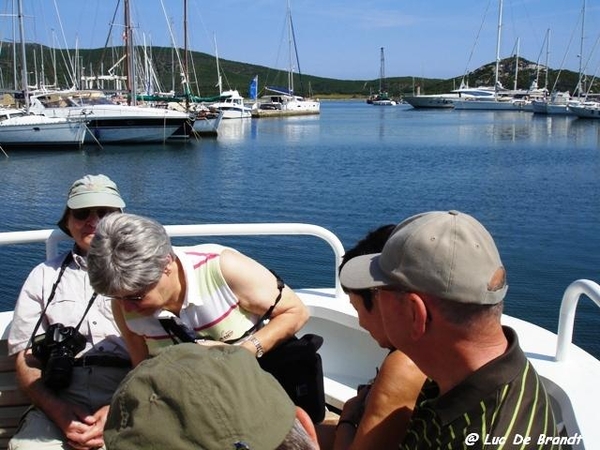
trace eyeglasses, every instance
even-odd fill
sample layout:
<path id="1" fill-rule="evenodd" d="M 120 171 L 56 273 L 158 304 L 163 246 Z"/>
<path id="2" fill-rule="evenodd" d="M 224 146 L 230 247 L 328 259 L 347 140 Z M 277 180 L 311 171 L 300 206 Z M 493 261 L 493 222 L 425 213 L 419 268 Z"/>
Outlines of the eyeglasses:
<path id="1" fill-rule="evenodd" d="M 77 220 L 83 221 L 88 219 L 90 215 L 94 212 L 97 216 L 100 219 L 119 210 L 114 208 L 81 208 L 79 209 L 72 209 L 71 212 L 72 216 Z"/>
<path id="2" fill-rule="evenodd" d="M 147 292 L 143 294 L 137 294 L 121 296 L 108 296 L 108 298 L 115 300 L 121 301 L 134 302 L 140 302 L 146 297 L 147 293 Z"/>

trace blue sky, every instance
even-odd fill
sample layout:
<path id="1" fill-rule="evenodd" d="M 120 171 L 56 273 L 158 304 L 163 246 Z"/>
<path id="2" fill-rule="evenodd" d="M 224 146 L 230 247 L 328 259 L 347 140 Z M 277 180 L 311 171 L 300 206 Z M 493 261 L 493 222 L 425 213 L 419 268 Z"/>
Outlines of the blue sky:
<path id="1" fill-rule="evenodd" d="M 290 0 L 302 73 L 341 79 L 377 79 L 380 72 L 380 48 L 384 47 L 386 76 L 403 76 L 448 78 L 461 75 L 495 59 L 498 18 L 498 0 Z M 215 54 L 215 37 L 220 58 L 278 68 L 288 68 L 284 31 L 286 0 L 188 0 L 188 38 L 190 49 Z M 550 29 L 549 65 L 578 71 L 581 39 L 581 20 L 582 0 L 505 0 L 500 57 L 507 57 L 516 52 L 516 43 L 519 38 L 519 56 L 535 61 L 546 62 L 546 50 L 543 46 L 547 29 Z M 50 44 L 63 48 L 102 48 L 107 40 L 115 45 L 120 44 L 123 20 L 121 10 L 117 13 L 113 35 L 109 39 L 109 30 L 117 0 L 24 0 L 26 41 Z M 183 0 L 130 0 L 137 41 L 169 46 L 171 42 L 168 23 L 171 23 L 176 43 L 183 47 L 182 28 Z M 598 37 L 600 0 L 586 0 L 583 64 L 588 63 L 586 73 L 593 74 L 597 71 L 600 58 L 592 54 Z M 14 0 L 2 0 L 0 32 L 4 40 L 11 40 L 13 35 L 10 15 Z"/>

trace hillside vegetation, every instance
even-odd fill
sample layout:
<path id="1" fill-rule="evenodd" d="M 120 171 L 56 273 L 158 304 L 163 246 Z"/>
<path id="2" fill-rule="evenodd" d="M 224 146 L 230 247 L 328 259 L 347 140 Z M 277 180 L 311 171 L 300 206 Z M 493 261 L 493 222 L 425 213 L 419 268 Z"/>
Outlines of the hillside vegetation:
<path id="1" fill-rule="evenodd" d="M 73 87 L 66 61 L 73 61 L 76 53 L 79 68 L 77 77 L 103 74 L 123 56 L 124 47 L 81 50 L 67 50 L 53 49 L 35 44 L 27 44 L 26 49 L 30 85 L 52 85 L 56 79 L 60 88 Z M 379 79 L 363 80 L 343 80 L 295 74 L 294 84 L 296 93 L 323 98 L 363 98 L 379 89 Z M 262 66 L 220 59 L 219 63 L 223 79 L 223 89 L 238 89 L 243 96 L 248 96 L 248 86 L 254 76 L 259 76 L 259 96 L 263 93 L 264 85 L 287 86 L 287 74 L 281 71 Z M 447 92 L 460 86 L 463 75 L 448 79 L 430 79 L 407 76 L 399 77 L 389 77 L 385 80 L 385 86 L 391 96 L 398 98 L 414 93 L 419 86 L 421 95 Z M 190 87 L 193 93 L 202 96 L 211 96 L 218 94 L 216 61 L 214 56 L 199 52 L 189 52 Z M 147 51 L 158 78 L 161 90 L 181 93 L 180 69 L 172 48 L 154 47 Z M 14 69 L 19 81 L 21 64 L 18 57 L 16 67 L 13 60 L 12 43 L 3 41 L 0 54 L 0 89 L 7 91 L 14 90 Z M 523 89 L 528 88 L 536 77 L 541 88 L 545 85 L 546 75 L 545 68 L 537 68 L 536 64 L 520 58 L 517 87 Z M 557 90 L 573 92 L 577 85 L 578 73 L 548 69 L 547 86 Z M 494 62 L 481 67 L 467 75 L 465 80 L 471 87 L 494 84 Z M 501 60 L 500 80 L 505 88 L 514 87 L 515 57 Z M 124 61 L 115 67 L 114 74 L 125 75 Z M 593 92 L 600 91 L 595 84 Z M 138 49 L 138 56 L 144 53 Z M 139 62 L 139 72 L 143 63 Z"/>

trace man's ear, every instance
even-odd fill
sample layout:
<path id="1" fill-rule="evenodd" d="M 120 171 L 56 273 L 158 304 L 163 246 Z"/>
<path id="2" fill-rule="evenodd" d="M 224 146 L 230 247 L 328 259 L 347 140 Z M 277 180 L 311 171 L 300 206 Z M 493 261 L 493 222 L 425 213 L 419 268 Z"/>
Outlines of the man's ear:
<path id="1" fill-rule="evenodd" d="M 315 449 L 319 450 L 319 447 L 316 430 L 314 425 L 307 412 L 300 407 L 296 407 L 296 419 L 298 419 L 301 424 L 313 441 L 315 445 Z"/>
<path id="2" fill-rule="evenodd" d="M 406 300 L 408 303 L 410 314 L 412 319 L 411 324 L 410 335 L 413 340 L 419 340 L 425 333 L 429 313 L 425 304 L 424 298 L 417 293 L 409 293 Z"/>

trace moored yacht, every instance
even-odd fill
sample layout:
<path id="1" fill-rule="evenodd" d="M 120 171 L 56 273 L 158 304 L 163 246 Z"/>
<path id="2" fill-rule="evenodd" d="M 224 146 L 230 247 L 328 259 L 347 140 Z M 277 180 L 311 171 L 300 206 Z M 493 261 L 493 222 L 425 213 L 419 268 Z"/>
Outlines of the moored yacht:
<path id="1" fill-rule="evenodd" d="M 404 100 L 416 109 L 423 108 L 454 108 L 454 101 L 463 99 L 476 100 L 494 99 L 494 89 L 490 87 L 482 87 L 470 88 L 466 85 L 461 85 L 460 88 L 453 90 L 449 93 L 437 94 L 420 94 L 420 89 L 416 89 L 418 94 L 404 97 Z"/>
<path id="2" fill-rule="evenodd" d="M 305 115 L 320 114 L 320 102 L 317 100 L 309 99 L 296 95 L 286 89 L 266 88 L 273 92 L 273 94 L 265 97 L 260 101 L 254 104 L 252 110 L 252 117 L 265 117 L 276 116 L 299 115 Z"/>
<path id="3" fill-rule="evenodd" d="M 0 146 L 4 147 L 47 146 L 82 146 L 87 129 L 85 120 L 73 120 L 65 118 L 51 118 L 41 115 L 35 115 L 19 109 L 4 108 L 0 110 Z"/>
<path id="4" fill-rule="evenodd" d="M 600 103 L 591 101 L 585 101 L 587 102 L 575 103 L 569 103 L 568 108 L 574 115 L 580 118 L 596 119 L 600 119 Z"/>
<path id="5" fill-rule="evenodd" d="M 212 110 L 223 113 L 222 116 L 223 119 L 233 119 L 252 118 L 252 108 L 245 105 L 244 103 L 244 99 L 237 90 L 228 90 L 221 93 L 221 98 L 219 101 L 209 104 L 208 107 Z"/>
<path id="6" fill-rule="evenodd" d="M 35 113 L 55 118 L 83 119 L 87 121 L 90 132 L 86 136 L 85 142 L 116 143 L 141 143 L 164 142 L 187 123 L 192 123 L 193 119 L 188 113 L 159 108 L 123 105 L 114 103 L 102 92 L 92 90 L 86 91 L 68 90 L 31 95 L 31 105 L 30 110 Z"/>

